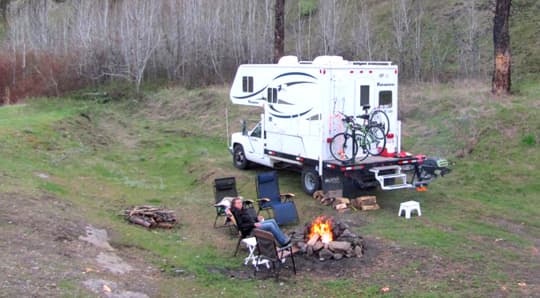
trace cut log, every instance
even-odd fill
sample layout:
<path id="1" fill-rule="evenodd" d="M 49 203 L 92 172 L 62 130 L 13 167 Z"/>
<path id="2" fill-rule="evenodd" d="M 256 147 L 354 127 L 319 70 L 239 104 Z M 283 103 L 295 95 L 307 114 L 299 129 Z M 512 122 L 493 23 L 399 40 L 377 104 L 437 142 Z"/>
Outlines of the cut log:
<path id="1" fill-rule="evenodd" d="M 335 199 L 335 203 L 336 202 L 339 204 L 350 204 L 350 199 L 343 197 L 338 197 Z"/>
<path id="2" fill-rule="evenodd" d="M 324 198 L 321 200 L 321 204 L 325 205 L 326 206 L 330 205 L 334 202 L 335 198 L 327 197 L 329 198 Z"/>
<path id="3" fill-rule="evenodd" d="M 360 199 L 362 206 L 369 205 L 373 205 L 377 204 L 376 197 L 377 196 L 361 196 Z"/>
<path id="4" fill-rule="evenodd" d="M 325 245 L 320 241 L 317 241 L 313 246 L 313 251 L 316 252 L 324 248 Z"/>
<path id="5" fill-rule="evenodd" d="M 328 244 L 328 248 L 332 251 L 336 253 L 347 253 L 350 249 L 351 251 L 351 243 L 350 243 L 346 241 L 333 241 Z"/>
<path id="6" fill-rule="evenodd" d="M 313 235 L 309 240 L 308 239 L 307 246 L 309 246 L 313 247 L 320 237 L 320 235 L 318 234 Z"/>
<path id="7" fill-rule="evenodd" d="M 361 210 L 362 206 L 362 202 L 359 197 L 358 198 L 351 200 L 351 205 L 355 208 L 359 210 Z"/>
<path id="8" fill-rule="evenodd" d="M 315 200 L 319 200 L 319 201 L 323 198 L 325 197 L 324 192 L 321 190 L 319 190 L 313 193 L 313 197 Z"/>
<path id="9" fill-rule="evenodd" d="M 368 211 L 372 210 L 376 210 L 380 209 L 379 205 L 375 204 L 375 205 L 362 206 L 362 210 Z"/>
<path id="10" fill-rule="evenodd" d="M 334 208 L 339 211 L 343 209 L 347 209 L 347 204 L 343 203 L 342 203 L 335 205 L 335 207 Z"/>
<path id="11" fill-rule="evenodd" d="M 130 222 L 134 224 L 137 224 L 143 226 L 147 228 L 150 228 L 152 224 L 144 219 L 144 218 L 137 216 L 130 216 L 129 219 Z"/>

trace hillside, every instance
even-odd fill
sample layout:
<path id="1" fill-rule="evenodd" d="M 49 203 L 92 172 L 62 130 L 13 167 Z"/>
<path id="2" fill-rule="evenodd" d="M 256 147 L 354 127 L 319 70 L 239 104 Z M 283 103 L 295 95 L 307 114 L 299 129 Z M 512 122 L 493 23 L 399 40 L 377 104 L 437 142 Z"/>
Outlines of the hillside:
<path id="1" fill-rule="evenodd" d="M 232 167 L 230 155 L 226 149 L 224 110 L 227 106 L 233 129 L 238 129 L 238 120 L 257 112 L 230 106 L 226 86 L 187 90 L 177 87 L 147 90 L 143 99 L 118 91 L 115 86 L 82 91 L 63 98 L 36 98 L 25 104 L 0 108 L 0 242 L 1 269 L 5 277 L 2 282 L 3 293 L 10 296 L 88 296 L 105 291 L 102 285 L 108 285 L 116 293 L 129 291 L 155 296 L 243 296 L 250 293 L 260 296 L 379 296 L 381 287 L 389 287 L 391 296 L 532 296 L 540 291 L 540 209 L 536 201 L 540 192 L 539 173 L 540 90 L 535 83 L 517 85 L 520 94 L 507 98 L 491 98 L 488 86 L 480 82 L 458 82 L 451 84 L 402 85 L 400 93 L 406 150 L 451 158 L 454 170 L 451 174 L 434 182 L 428 192 L 401 191 L 376 194 L 382 210 L 371 212 L 353 212 L 340 215 L 318 204 L 301 192 L 298 175 L 281 171 L 281 190 L 295 192 L 302 223 L 319 214 L 332 215 L 355 224 L 353 230 L 365 238 L 368 251 L 360 263 L 343 263 L 331 269 L 303 262 L 296 277 L 289 276 L 280 283 L 250 278 L 252 269 L 240 265 L 243 257 L 231 257 L 236 240 L 229 237 L 224 230 L 213 230 L 212 178 L 227 175 L 237 176 L 240 193 L 249 198 L 255 195 L 253 180 L 256 170 L 238 171 Z M 118 215 L 124 208 L 136 204 L 164 205 L 176 211 L 181 225 L 173 230 L 150 231 L 128 224 Z M 88 224 L 108 231 L 113 252 L 90 245 L 81 239 Z M 395 215 L 399 202 L 414 198 L 422 203 L 423 216 L 406 222 Z M 121 274 L 104 265 L 102 257 L 114 253 L 133 269 L 127 274 Z"/>

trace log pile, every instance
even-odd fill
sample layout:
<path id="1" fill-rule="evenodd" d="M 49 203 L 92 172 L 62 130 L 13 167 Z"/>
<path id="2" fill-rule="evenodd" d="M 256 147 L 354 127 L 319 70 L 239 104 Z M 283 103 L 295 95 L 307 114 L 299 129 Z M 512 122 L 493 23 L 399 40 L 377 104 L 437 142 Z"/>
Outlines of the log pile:
<path id="1" fill-rule="evenodd" d="M 168 210 L 158 207 L 146 205 L 141 206 L 135 206 L 124 211 L 124 215 L 127 220 L 132 223 L 143 226 L 147 228 L 165 228 L 169 229 L 174 227 L 177 222 L 176 216 L 172 210 Z"/>
<path id="2" fill-rule="evenodd" d="M 330 260 L 332 259 L 337 260 L 344 258 L 357 257 L 363 257 L 363 238 L 360 236 L 352 232 L 347 224 L 332 219 L 332 225 L 333 241 L 326 243 L 322 242 L 319 235 L 315 235 L 308 239 L 305 239 L 310 235 L 311 223 L 304 226 L 304 239 L 299 241 L 295 244 L 299 249 L 300 251 L 321 261 Z"/>
<path id="3" fill-rule="evenodd" d="M 358 210 L 376 210 L 380 208 L 376 200 L 376 196 L 364 196 L 358 197 L 352 200 L 347 198 L 341 197 L 336 197 L 331 194 L 321 191 L 317 191 L 313 194 L 313 198 L 323 205 L 328 206 L 332 206 L 336 210 L 341 213 L 345 212 L 351 209 Z"/>

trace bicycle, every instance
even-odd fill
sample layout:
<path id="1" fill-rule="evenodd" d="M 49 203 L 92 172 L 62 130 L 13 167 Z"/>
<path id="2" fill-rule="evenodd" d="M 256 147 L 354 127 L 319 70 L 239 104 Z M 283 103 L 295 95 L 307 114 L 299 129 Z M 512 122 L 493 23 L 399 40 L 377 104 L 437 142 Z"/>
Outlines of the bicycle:
<path id="1" fill-rule="evenodd" d="M 355 122 L 354 116 L 348 116 L 341 113 L 345 118 L 341 120 L 346 124 L 345 132 L 339 133 L 332 137 L 329 145 L 331 154 L 335 159 L 344 162 L 357 161 L 355 160 L 361 161 L 365 159 L 370 155 L 377 156 L 381 154 L 386 144 L 386 135 L 380 123 L 370 123 L 369 121 L 370 115 L 366 113 L 355 117 L 363 119 L 368 123 L 365 125 L 361 125 Z"/>
<path id="2" fill-rule="evenodd" d="M 374 109 L 370 114 L 369 119 L 369 125 L 378 125 L 383 129 L 385 136 L 388 135 L 390 128 L 390 124 L 388 115 L 382 110 L 378 109 Z M 364 108 L 367 114 L 367 109 L 369 109 L 369 106 L 364 107 Z"/>

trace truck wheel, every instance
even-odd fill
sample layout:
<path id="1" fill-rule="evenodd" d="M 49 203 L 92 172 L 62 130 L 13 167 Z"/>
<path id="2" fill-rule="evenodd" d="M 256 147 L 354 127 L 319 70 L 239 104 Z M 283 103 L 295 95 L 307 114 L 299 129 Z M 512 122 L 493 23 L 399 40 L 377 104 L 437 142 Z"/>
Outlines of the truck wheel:
<path id="1" fill-rule="evenodd" d="M 241 169 L 245 169 L 249 166 L 249 162 L 246 158 L 244 150 L 242 146 L 243 145 L 236 145 L 235 147 L 234 145 L 233 158 L 233 164 L 236 168 Z"/>
<path id="2" fill-rule="evenodd" d="M 305 168 L 302 172 L 301 178 L 302 182 L 302 186 L 303 190 L 306 194 L 311 195 L 316 191 L 320 189 L 321 185 L 321 180 L 317 171 L 316 171 L 312 168 Z"/>

